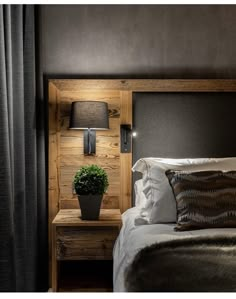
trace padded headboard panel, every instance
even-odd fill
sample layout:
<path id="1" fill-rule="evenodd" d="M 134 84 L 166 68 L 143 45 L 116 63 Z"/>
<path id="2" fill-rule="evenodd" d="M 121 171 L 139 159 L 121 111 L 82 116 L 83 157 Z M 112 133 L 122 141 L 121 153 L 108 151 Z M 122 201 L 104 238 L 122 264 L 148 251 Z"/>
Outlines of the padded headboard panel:
<path id="1" fill-rule="evenodd" d="M 236 109 L 236 93 L 223 93 L 219 92 L 213 93 L 171 93 L 167 92 L 163 93 L 143 93 L 137 92 L 133 94 L 133 126 L 137 132 L 137 137 L 133 139 L 133 165 L 140 157 L 168 157 L 175 158 L 198 157 L 223 157 L 236 156 L 236 117 L 235 113 Z"/>

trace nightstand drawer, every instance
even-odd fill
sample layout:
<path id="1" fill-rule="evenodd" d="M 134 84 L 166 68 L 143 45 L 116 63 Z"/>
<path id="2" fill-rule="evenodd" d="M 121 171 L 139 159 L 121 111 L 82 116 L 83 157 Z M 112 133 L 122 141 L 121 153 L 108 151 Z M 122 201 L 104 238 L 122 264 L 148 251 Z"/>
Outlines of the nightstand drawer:
<path id="1" fill-rule="evenodd" d="M 56 240 L 56 246 L 57 260 L 83 260 L 90 259 L 97 260 L 108 259 L 112 259 L 112 252 L 115 241 L 118 235 L 118 227 L 57 227 Z"/>

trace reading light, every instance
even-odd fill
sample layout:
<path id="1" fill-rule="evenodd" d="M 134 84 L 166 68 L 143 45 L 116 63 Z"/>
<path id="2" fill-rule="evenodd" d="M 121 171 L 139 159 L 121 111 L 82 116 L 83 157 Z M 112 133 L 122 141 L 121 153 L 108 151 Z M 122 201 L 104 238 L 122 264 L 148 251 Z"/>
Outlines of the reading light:
<path id="1" fill-rule="evenodd" d="M 106 102 L 92 101 L 75 101 L 77 102 L 72 102 L 69 128 L 72 129 L 84 130 L 84 155 L 92 155 L 96 153 L 96 130 L 105 130 L 109 129 L 108 105 Z"/>
<path id="2" fill-rule="evenodd" d="M 131 152 L 132 142 L 132 136 L 134 139 L 137 135 L 137 132 L 132 129 L 130 124 L 121 124 L 120 127 L 120 136 L 121 140 L 120 143 L 120 147 L 121 153 L 129 153 Z"/>

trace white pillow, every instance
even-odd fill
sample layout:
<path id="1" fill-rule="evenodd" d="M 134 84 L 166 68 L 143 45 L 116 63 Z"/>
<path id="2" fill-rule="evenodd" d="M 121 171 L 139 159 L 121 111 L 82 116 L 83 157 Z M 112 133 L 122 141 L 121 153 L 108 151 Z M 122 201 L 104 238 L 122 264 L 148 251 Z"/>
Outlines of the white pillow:
<path id="1" fill-rule="evenodd" d="M 145 206 L 147 199 L 145 196 L 145 194 L 143 192 L 143 184 L 142 179 L 138 180 L 137 180 L 134 185 L 135 199 L 135 206 L 138 207 L 142 208 L 145 207 Z"/>
<path id="2" fill-rule="evenodd" d="M 144 218 L 147 223 L 165 223 L 176 222 L 177 211 L 176 210 L 176 202 L 170 185 L 165 173 L 167 169 L 178 170 L 198 171 L 205 170 L 236 170 L 236 158 L 208 158 L 186 159 L 176 159 L 154 158 L 142 158 L 136 162 L 132 169 L 134 171 L 141 172 L 143 175 L 143 192 L 147 200 L 145 206 L 141 209 L 140 216 Z"/>

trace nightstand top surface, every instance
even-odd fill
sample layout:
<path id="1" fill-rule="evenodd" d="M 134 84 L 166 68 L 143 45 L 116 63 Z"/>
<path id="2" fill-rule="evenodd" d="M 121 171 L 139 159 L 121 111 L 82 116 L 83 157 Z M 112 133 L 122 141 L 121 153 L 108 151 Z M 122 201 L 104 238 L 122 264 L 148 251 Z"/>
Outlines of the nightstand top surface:
<path id="1" fill-rule="evenodd" d="M 58 213 L 54 219 L 52 223 L 56 225 L 71 226 L 113 226 L 120 225 L 121 223 L 121 214 L 119 209 L 101 209 L 100 211 L 100 215 L 98 220 L 82 220 L 80 216 L 81 216 L 81 212 L 80 209 L 61 209 Z"/>

